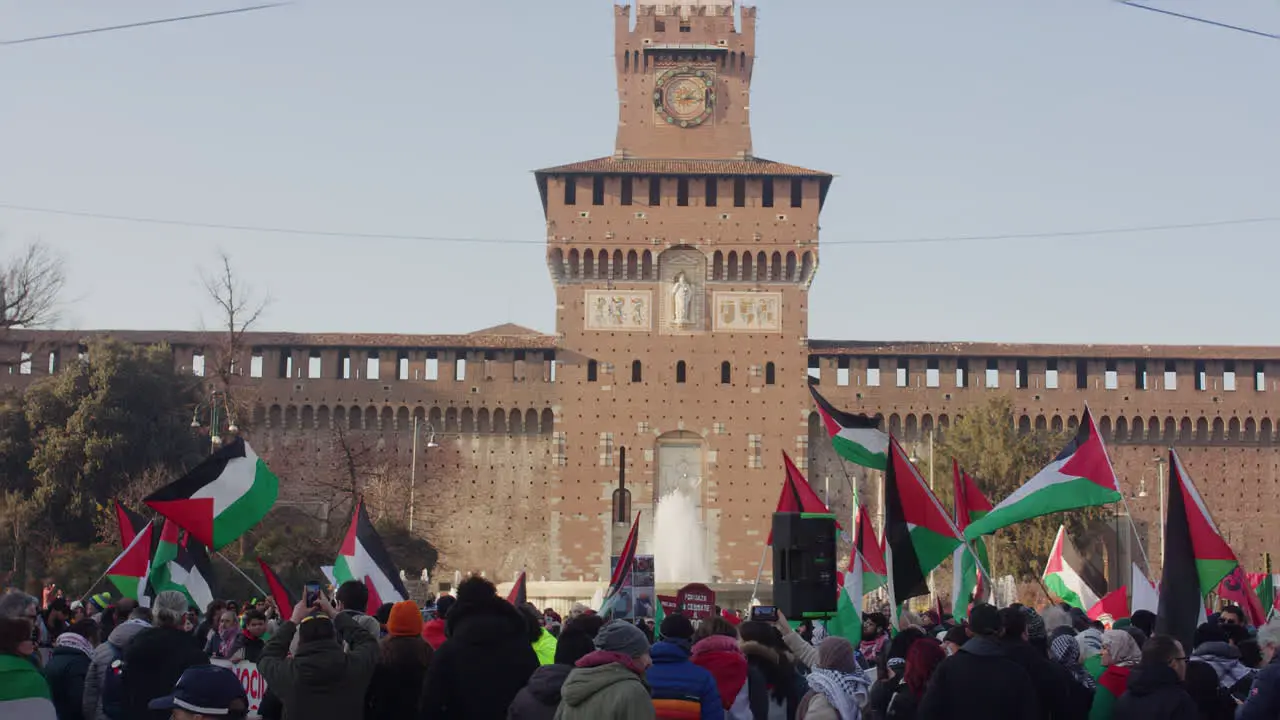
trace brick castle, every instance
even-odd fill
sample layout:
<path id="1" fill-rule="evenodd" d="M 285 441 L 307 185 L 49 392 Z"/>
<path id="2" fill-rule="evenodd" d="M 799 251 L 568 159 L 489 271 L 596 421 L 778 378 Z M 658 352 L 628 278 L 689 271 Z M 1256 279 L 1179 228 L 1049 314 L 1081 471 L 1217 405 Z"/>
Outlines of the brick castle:
<path id="1" fill-rule="evenodd" d="M 463 335 L 249 333 L 239 368 L 257 400 L 251 417 L 237 419 L 254 445 L 284 477 L 284 499 L 320 500 L 337 429 L 368 444 L 379 468 L 402 479 L 397 494 L 403 503 L 416 419 L 439 447 L 419 449 L 415 489 L 419 531 L 440 549 L 442 567 L 506 578 L 521 568 L 550 580 L 607 579 L 610 556 L 627 530 L 612 523 L 611 502 L 624 446 L 632 509 L 643 511 L 641 553 L 652 548 L 653 499 L 681 486 L 696 498 L 712 580 L 729 583 L 753 580 L 783 477 L 782 450 L 790 454 L 839 513 L 849 514 L 846 472 L 863 484 L 869 479 L 836 459 L 817 421 L 806 383 L 814 375 L 828 399 L 843 409 L 883 416 L 886 428 L 923 450 L 931 433 L 945 433 L 951 419 L 997 392 L 1013 397 L 1020 429 L 1071 427 L 1087 401 L 1098 420 L 1140 529 L 1155 521 L 1164 447 L 1176 445 L 1225 534 L 1250 566 L 1278 539 L 1277 494 L 1280 348 L 1248 347 L 1041 345 L 817 340 L 808 335 L 808 290 L 820 265 L 819 216 L 833 175 L 758 157 L 751 141 L 749 92 L 755 59 L 756 11 L 722 0 L 615 7 L 615 60 L 620 108 L 616 146 L 610 155 L 535 172 L 546 218 L 546 262 L 557 295 L 554 336 L 507 324 Z M 90 336 L 107 335 L 134 342 L 169 342 L 182 369 L 202 375 L 210 335 L 196 332 L 102 332 L 14 331 L 7 339 L 26 355 L 5 380 L 13 387 L 53 370 Z M 1153 529 L 1145 540 L 1154 555 L 1159 542 Z"/>

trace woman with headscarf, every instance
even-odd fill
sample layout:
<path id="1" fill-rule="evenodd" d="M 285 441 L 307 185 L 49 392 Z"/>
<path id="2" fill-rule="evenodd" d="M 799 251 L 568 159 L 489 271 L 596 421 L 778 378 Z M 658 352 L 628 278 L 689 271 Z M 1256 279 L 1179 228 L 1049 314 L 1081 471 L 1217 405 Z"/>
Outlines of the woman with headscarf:
<path id="1" fill-rule="evenodd" d="M 1085 720 L 1089 715 L 1097 683 L 1085 670 L 1081 662 L 1079 645 L 1073 635 L 1060 634 L 1051 641 L 1049 647 L 1049 655 L 1053 661 L 1066 668 L 1072 679 L 1067 696 L 1068 701 L 1067 706 L 1059 709 L 1057 716 L 1063 720 Z"/>
<path id="2" fill-rule="evenodd" d="M 886 715 L 889 720 L 916 720 L 919 701 L 923 696 L 929 681 L 937 667 L 947 656 L 938 641 L 928 638 L 915 641 L 908 650 L 903 680 L 889 702 Z"/>
<path id="3" fill-rule="evenodd" d="M 845 638 L 833 636 L 825 638 L 818 648 L 818 659 L 807 678 L 810 689 L 802 698 L 796 713 L 796 720 L 859 720 L 869 687 L 869 683 L 856 662 L 853 646 Z"/>
<path id="4" fill-rule="evenodd" d="M 1141 652 L 1132 636 L 1123 630 L 1112 629 L 1102 633 L 1101 658 L 1104 671 L 1098 679 L 1088 720 L 1111 720 L 1115 703 L 1126 692 L 1132 669 L 1137 666 L 1141 658 Z"/>

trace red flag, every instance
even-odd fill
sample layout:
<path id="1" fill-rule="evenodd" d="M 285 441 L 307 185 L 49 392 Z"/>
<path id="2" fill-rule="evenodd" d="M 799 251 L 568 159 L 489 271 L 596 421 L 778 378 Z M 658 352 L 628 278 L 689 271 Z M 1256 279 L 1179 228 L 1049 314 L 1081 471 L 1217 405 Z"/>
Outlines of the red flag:
<path id="1" fill-rule="evenodd" d="M 1243 566 L 1238 566 L 1225 576 L 1217 589 L 1218 595 L 1228 602 L 1239 606 L 1248 614 L 1248 623 L 1256 627 L 1260 627 L 1266 623 L 1266 613 L 1253 587 L 1248 580 Z"/>
<path id="2" fill-rule="evenodd" d="M 775 512 L 829 514 L 829 509 L 812 488 L 785 451 L 783 453 L 786 476 L 785 482 Z M 772 544 L 772 529 L 766 541 L 767 546 Z M 838 529 L 843 529 L 837 519 L 836 525 Z"/>
<path id="3" fill-rule="evenodd" d="M 1121 586 L 1101 598 L 1093 607 L 1088 610 L 1088 617 L 1092 620 L 1097 620 L 1104 614 L 1110 615 L 1113 621 L 1123 618 L 1127 618 L 1131 615 L 1128 604 L 1127 595 L 1127 586 Z"/>
<path id="4" fill-rule="evenodd" d="M 507 598 L 508 602 L 517 607 L 519 607 L 527 602 L 527 579 L 525 571 L 521 571 L 514 584 Z"/>
<path id="5" fill-rule="evenodd" d="M 258 562 L 267 582 L 268 588 L 282 617 L 291 612 L 297 601 L 294 596 L 283 583 L 278 576 L 265 562 L 262 558 L 258 557 Z"/>

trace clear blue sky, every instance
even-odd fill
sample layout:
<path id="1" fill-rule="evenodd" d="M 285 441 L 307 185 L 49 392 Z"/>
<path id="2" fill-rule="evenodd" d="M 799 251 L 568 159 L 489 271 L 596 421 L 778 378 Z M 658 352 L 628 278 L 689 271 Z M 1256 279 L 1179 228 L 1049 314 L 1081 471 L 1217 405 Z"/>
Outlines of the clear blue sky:
<path id="1" fill-rule="evenodd" d="M 363 232 L 527 240 L 529 245 L 494 246 L 226 232 L 0 210 L 0 253 L 38 237 L 67 255 L 70 284 L 63 326 L 191 329 L 212 315 L 198 284 L 198 271 L 229 251 L 245 279 L 274 297 L 263 328 L 301 331 L 464 332 L 508 320 L 551 332 L 554 300 L 540 245 L 544 230 L 532 169 L 611 153 L 616 119 L 610 0 L 500 0 L 455 2 L 304 0 L 262 12 L 0 48 L 6 84 L 0 99 L 0 203 L 205 222 Z M 1120 6 L 1111 0 L 916 0 L 763 0 L 752 108 L 757 154 L 837 173 L 823 219 L 823 242 L 997 234 L 1180 223 L 1280 215 L 1279 43 Z M 811 336 L 822 338 L 1276 344 L 1275 311 L 1280 223 L 1129 235 L 928 245 L 826 246 L 811 300 Z M 1 40 L 233 6 L 226 2 L 0 0 Z M 1280 5 L 1273 0 L 1150 0 L 1162 7 L 1280 32 Z"/>

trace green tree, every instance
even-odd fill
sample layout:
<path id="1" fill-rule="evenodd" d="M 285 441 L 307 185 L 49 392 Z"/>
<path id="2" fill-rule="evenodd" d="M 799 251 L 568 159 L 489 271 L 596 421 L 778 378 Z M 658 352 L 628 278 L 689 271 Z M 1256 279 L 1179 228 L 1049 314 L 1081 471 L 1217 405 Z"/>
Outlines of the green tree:
<path id="1" fill-rule="evenodd" d="M 936 439 L 933 453 L 935 492 L 946 507 L 954 509 L 952 458 L 958 461 L 962 469 L 970 474 L 991 503 L 996 504 L 1013 492 L 1051 461 L 1069 441 L 1072 432 L 1034 431 L 1020 433 L 1012 400 L 1006 395 L 996 395 L 955 419 L 949 428 Z M 995 576 L 1010 574 L 1020 581 L 1039 579 L 1059 525 L 1066 523 L 1068 535 L 1076 539 L 1085 538 L 1090 525 L 1110 512 L 1102 508 L 1088 508 L 1034 519 L 1000 530 L 988 544 Z M 929 473 L 928 458 L 920 462 L 921 473 L 927 478 Z"/>
<path id="2" fill-rule="evenodd" d="M 31 385 L 25 396 L 25 414 L 34 450 L 29 463 L 34 485 L 32 498 L 52 532 L 52 541 L 85 543 L 95 540 L 94 518 L 98 508 L 142 478 L 161 476 L 174 478 L 201 459 L 200 446 L 189 427 L 190 408 L 197 400 L 198 383 L 176 372 L 171 351 L 166 345 L 138 346 L 108 340 L 92 343 L 85 357 L 68 364 L 62 372 Z"/>

